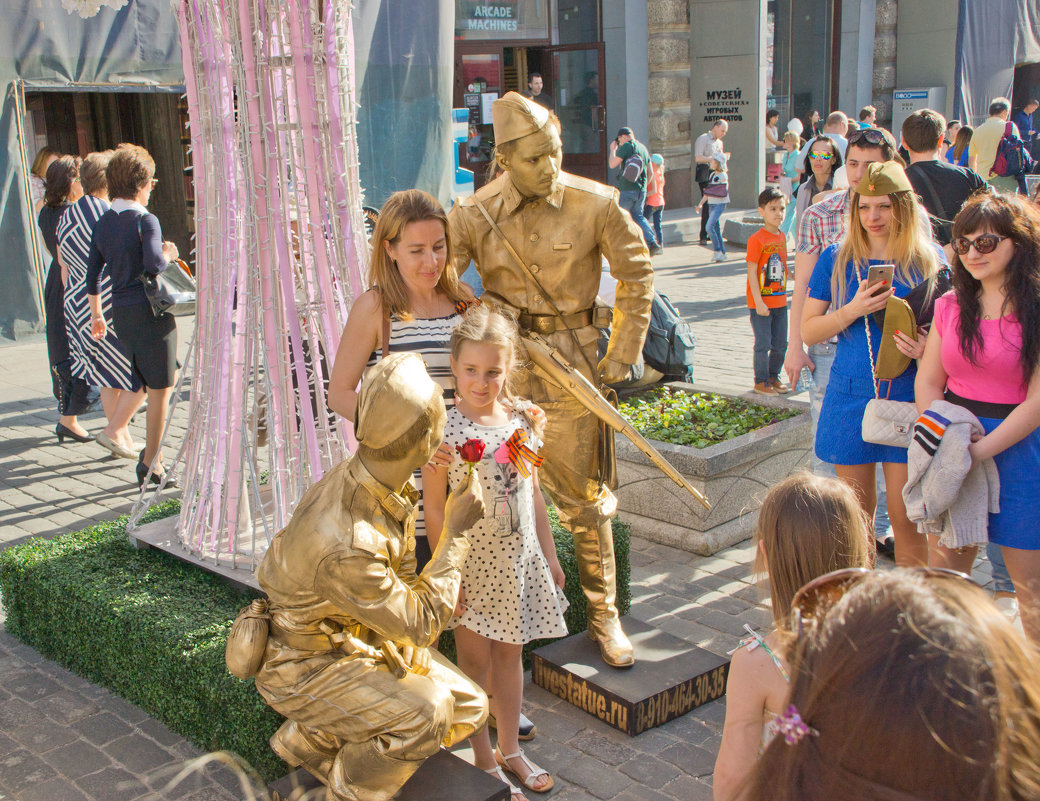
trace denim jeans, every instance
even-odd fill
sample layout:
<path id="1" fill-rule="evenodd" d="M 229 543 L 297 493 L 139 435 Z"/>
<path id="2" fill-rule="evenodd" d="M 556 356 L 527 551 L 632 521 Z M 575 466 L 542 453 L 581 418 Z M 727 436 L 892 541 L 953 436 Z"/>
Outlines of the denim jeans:
<path id="1" fill-rule="evenodd" d="M 720 203 L 718 204 L 708 204 L 709 211 L 707 223 L 708 234 L 710 238 L 715 252 L 726 253 L 721 231 L 720 219 L 727 207 L 727 203 Z"/>
<path id="2" fill-rule="evenodd" d="M 655 248 L 658 243 L 650 226 L 643 213 L 646 197 L 645 191 L 627 191 L 620 191 L 619 203 L 620 207 L 629 212 L 632 218 L 643 232 L 644 239 L 648 248 Z"/>
<path id="3" fill-rule="evenodd" d="M 986 553 L 991 565 L 991 571 L 994 584 L 994 592 L 1001 592 L 1014 593 L 1015 589 L 1014 585 L 1009 575 L 1002 552 L 1001 546 L 989 541 L 986 548 Z"/>
<path id="4" fill-rule="evenodd" d="M 788 311 L 786 306 L 770 309 L 768 316 L 760 316 L 755 309 L 748 309 L 754 336 L 754 353 L 753 357 L 754 379 L 756 384 L 768 383 L 772 378 L 779 379 L 787 348 L 788 322 Z"/>
<path id="5" fill-rule="evenodd" d="M 815 441 L 816 429 L 836 349 L 836 344 L 826 342 L 808 347 L 808 353 L 815 366 L 809 388 L 810 396 L 810 412 L 813 431 L 813 442 L 811 458 L 812 471 L 818 475 L 836 477 L 834 465 L 824 462 L 817 457 L 815 451 Z M 887 495 L 883 472 L 879 464 L 876 469 L 877 505 L 874 521 L 875 535 L 878 539 L 885 539 L 891 531 L 887 510 Z"/>
<path id="6" fill-rule="evenodd" d="M 663 206 L 654 206 L 646 205 L 644 212 L 644 216 L 651 222 L 655 237 L 658 245 L 663 247 L 663 238 L 661 224 Z"/>

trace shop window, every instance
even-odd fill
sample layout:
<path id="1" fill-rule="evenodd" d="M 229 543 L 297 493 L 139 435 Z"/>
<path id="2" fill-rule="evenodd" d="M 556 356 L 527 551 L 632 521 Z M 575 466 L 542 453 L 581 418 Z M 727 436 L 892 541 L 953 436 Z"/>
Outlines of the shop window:
<path id="1" fill-rule="evenodd" d="M 557 36 L 556 40 L 560 45 L 593 43 L 601 41 L 600 30 L 600 0 L 559 0 L 557 6 Z"/>
<path id="2" fill-rule="evenodd" d="M 808 116 L 814 109 L 821 114 L 820 126 L 832 108 L 832 55 L 834 39 L 834 0 L 769 0 L 767 7 L 767 108 L 776 108 L 780 113 L 780 130 L 784 131 L 791 117 L 798 117 L 805 125 L 804 137 L 809 135 Z"/>

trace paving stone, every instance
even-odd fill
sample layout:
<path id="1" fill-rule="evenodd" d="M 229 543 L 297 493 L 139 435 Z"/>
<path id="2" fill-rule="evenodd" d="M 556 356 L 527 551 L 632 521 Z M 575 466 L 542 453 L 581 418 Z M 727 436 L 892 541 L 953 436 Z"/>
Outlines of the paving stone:
<path id="1" fill-rule="evenodd" d="M 558 769 L 557 773 L 569 782 L 578 786 L 599 799 L 609 799 L 632 784 L 632 780 L 616 769 L 608 766 L 592 758 L 578 758 L 568 765 Z"/>
<path id="2" fill-rule="evenodd" d="M 671 797 L 643 785 L 638 787 L 630 787 L 613 798 L 613 801 L 672 801 Z"/>
<path id="3" fill-rule="evenodd" d="M 26 788 L 35 786 L 56 777 L 56 771 L 40 757 L 35 755 L 24 749 L 17 749 L 0 759 L 0 776 L 5 787 L 14 794 Z"/>
<path id="4" fill-rule="evenodd" d="M 714 765 L 717 754 L 694 745 L 677 744 L 662 750 L 659 755 L 661 759 L 679 767 L 685 774 L 695 776 L 704 776 L 713 773 Z"/>
<path id="5" fill-rule="evenodd" d="M 633 749 L 617 743 L 589 731 L 585 731 L 568 741 L 568 744 L 597 759 L 611 765 L 618 765 L 635 757 L 636 753 Z"/>
<path id="6" fill-rule="evenodd" d="M 98 711 L 96 704 L 78 693 L 70 690 L 61 690 L 49 696 L 38 703 L 37 708 L 52 719 L 61 723 L 70 724 L 92 715 Z"/>
<path id="7" fill-rule="evenodd" d="M 60 777 L 56 777 L 20 791 L 17 801 L 93 801 L 82 792 L 73 782 Z"/>
<path id="8" fill-rule="evenodd" d="M 103 748 L 104 752 L 135 774 L 143 775 L 149 771 L 175 760 L 175 755 L 165 748 L 139 733 L 135 732 L 110 742 Z"/>
<path id="9" fill-rule="evenodd" d="M 5 683 L 6 690 L 16 696 L 26 701 L 33 701 L 38 700 L 62 690 L 62 686 L 36 669 L 27 669 L 6 678 Z"/>
<path id="10" fill-rule="evenodd" d="M 637 782 L 643 788 L 660 788 L 680 774 L 676 766 L 655 758 L 641 755 L 639 757 L 619 765 L 619 770 Z"/>
<path id="11" fill-rule="evenodd" d="M 16 728 L 27 725 L 38 725 L 45 721 L 46 717 L 20 698 L 14 698 L 8 703 L 0 706 L 0 731 L 11 731 Z"/>
<path id="12" fill-rule="evenodd" d="M 137 777 L 124 769 L 115 766 L 111 766 L 103 770 L 81 778 L 76 785 L 90 796 L 101 801 L 133 801 L 148 792 L 147 786 Z"/>
<path id="13" fill-rule="evenodd" d="M 6 756 L 22 747 L 22 744 L 2 733 L 0 733 L 0 757 Z"/>
<path id="14" fill-rule="evenodd" d="M 114 695 L 109 696 L 98 700 L 98 705 L 101 710 L 110 712 L 126 722 L 135 725 L 145 720 L 149 717 L 144 711 L 124 699 Z"/>
<path id="15" fill-rule="evenodd" d="M 76 740 L 68 744 L 49 751 L 43 757 L 48 763 L 64 776 L 71 779 L 76 779 L 107 767 L 112 763 L 105 753 L 94 746 L 82 740 Z"/>
<path id="16" fill-rule="evenodd" d="M 152 718 L 149 718 L 136 725 L 136 728 L 160 744 L 168 747 L 182 741 L 183 738 L 169 730 L 168 728 L 158 721 Z"/>
<path id="17" fill-rule="evenodd" d="M 40 722 L 20 727 L 10 732 L 12 738 L 35 754 L 41 754 L 69 743 L 77 739 L 77 732 L 66 725 L 50 719 L 45 719 Z"/>
<path id="18" fill-rule="evenodd" d="M 676 801 L 712 801 L 713 793 L 711 785 L 702 780 L 686 775 L 682 775 L 670 782 L 662 788 L 662 792 Z"/>

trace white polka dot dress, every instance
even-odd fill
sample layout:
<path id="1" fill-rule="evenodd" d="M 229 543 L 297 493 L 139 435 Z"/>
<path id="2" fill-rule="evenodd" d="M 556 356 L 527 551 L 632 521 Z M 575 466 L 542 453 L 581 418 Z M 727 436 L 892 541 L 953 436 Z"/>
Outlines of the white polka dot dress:
<path id="1" fill-rule="evenodd" d="M 444 440 L 453 448 L 472 438 L 483 440 L 486 446 L 483 459 L 477 467 L 486 510 L 485 516 L 467 533 L 472 545 L 463 568 L 462 585 L 465 595 L 466 612 L 450 621 L 449 628 L 462 626 L 490 640 L 522 645 L 534 639 L 561 637 L 568 633 L 553 581 L 536 534 L 532 477 L 523 478 L 505 456 L 505 444 L 517 429 L 524 430 L 533 451 L 542 445 L 521 415 L 515 413 L 507 424 L 500 426 L 485 426 L 473 423 L 453 408 L 448 413 Z M 449 469 L 448 484 L 449 491 L 463 481 L 469 467 L 458 458 Z"/>

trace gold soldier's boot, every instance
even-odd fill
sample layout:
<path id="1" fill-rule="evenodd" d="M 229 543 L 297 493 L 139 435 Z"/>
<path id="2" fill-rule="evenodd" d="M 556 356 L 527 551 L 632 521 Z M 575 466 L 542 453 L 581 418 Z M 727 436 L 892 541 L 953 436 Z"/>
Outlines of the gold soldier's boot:
<path id="1" fill-rule="evenodd" d="M 324 783 L 328 784 L 328 775 L 340 748 L 340 742 L 336 737 L 302 725 L 292 720 L 286 720 L 270 739 L 270 745 L 275 754 L 292 767 L 302 767 Z"/>
<path id="2" fill-rule="evenodd" d="M 575 546 L 580 582 L 588 602 L 588 635 L 599 647 L 603 660 L 612 667 L 628 667 L 634 664 L 633 647 L 621 628 L 616 603 L 616 572 L 611 525 L 609 519 L 598 528 L 574 527 L 572 533 Z"/>

